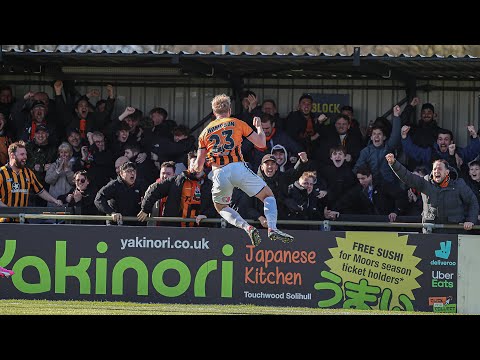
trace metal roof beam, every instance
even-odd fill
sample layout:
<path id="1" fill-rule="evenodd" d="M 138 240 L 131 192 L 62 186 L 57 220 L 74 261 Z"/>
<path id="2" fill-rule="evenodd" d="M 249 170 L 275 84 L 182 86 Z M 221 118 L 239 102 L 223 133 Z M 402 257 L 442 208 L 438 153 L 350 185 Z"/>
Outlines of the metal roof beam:
<path id="1" fill-rule="evenodd" d="M 196 61 L 187 60 L 183 58 L 179 58 L 179 64 L 181 68 L 184 73 L 190 73 L 208 77 L 215 77 L 227 80 L 229 80 L 230 74 L 223 65 L 219 64 L 210 64 L 202 62 Z"/>

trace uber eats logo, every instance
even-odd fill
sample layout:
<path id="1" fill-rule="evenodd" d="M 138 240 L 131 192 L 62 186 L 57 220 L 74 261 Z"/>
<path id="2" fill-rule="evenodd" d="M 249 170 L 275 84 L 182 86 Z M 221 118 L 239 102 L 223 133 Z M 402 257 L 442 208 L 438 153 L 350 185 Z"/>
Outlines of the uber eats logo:
<path id="1" fill-rule="evenodd" d="M 80 258 L 77 265 L 67 266 L 67 241 L 56 241 L 54 269 L 50 269 L 46 262 L 41 258 L 36 256 L 25 256 L 17 260 L 13 265 L 12 269 L 15 273 L 12 280 L 16 288 L 23 293 L 32 294 L 42 293 L 51 291 L 53 281 L 54 293 L 66 294 L 66 277 L 75 277 L 78 281 L 80 294 L 107 294 L 107 275 L 111 270 L 111 295 L 122 295 L 124 287 L 124 272 L 129 269 L 135 269 L 137 276 L 137 295 L 148 295 L 148 285 L 150 280 L 157 293 L 167 297 L 177 297 L 183 294 L 193 286 L 194 297 L 206 297 L 206 283 L 211 273 L 220 270 L 221 280 L 219 285 L 221 297 L 232 298 L 233 261 L 222 260 L 219 268 L 218 260 L 208 260 L 196 269 L 192 269 L 181 260 L 169 258 L 158 262 L 149 274 L 148 268 L 142 260 L 136 257 L 125 257 L 119 260 L 114 264 L 108 264 L 107 258 Z M 5 252 L 0 258 L 0 264 L 6 265 L 11 263 L 16 251 L 16 240 L 5 240 Z M 38 283 L 27 283 L 22 276 L 22 271 L 28 267 L 33 267 L 38 271 L 39 277 Z M 168 285 L 164 283 L 164 273 L 169 270 L 178 272 L 178 284 Z M 105 254 L 109 246 L 104 242 L 98 242 L 96 249 L 99 254 Z M 222 252 L 227 258 L 233 254 L 233 247 L 227 244 L 222 247 Z M 95 278 L 91 279 L 87 271 L 91 267 L 95 268 Z"/>
<path id="2" fill-rule="evenodd" d="M 453 288 L 454 286 L 453 280 L 454 276 L 454 273 L 448 272 L 444 273 L 444 272 L 438 270 L 434 270 L 433 272 L 432 270 L 432 287 L 435 288 Z"/>

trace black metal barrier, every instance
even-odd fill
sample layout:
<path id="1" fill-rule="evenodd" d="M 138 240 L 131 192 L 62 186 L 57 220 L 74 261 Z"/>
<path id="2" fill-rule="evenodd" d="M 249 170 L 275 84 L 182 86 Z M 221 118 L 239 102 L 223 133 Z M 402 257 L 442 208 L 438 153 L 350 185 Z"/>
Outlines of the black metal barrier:
<path id="1" fill-rule="evenodd" d="M 445 224 L 421 223 L 421 216 L 398 216 L 395 222 L 389 222 L 387 216 L 344 214 L 336 220 L 278 220 L 277 223 L 281 229 L 298 229 L 319 230 L 330 231 L 333 226 L 337 230 L 356 230 L 397 231 L 412 232 L 412 229 L 422 229 L 422 233 L 431 233 L 435 229 L 441 229 L 434 231 L 446 233 L 460 233 L 479 234 L 480 225 L 474 225 L 471 231 L 465 232 L 463 229 L 463 224 Z M 50 219 L 70 221 L 77 224 L 81 221 L 105 221 L 107 226 L 111 224 L 112 217 L 109 215 L 72 215 L 65 212 L 51 212 L 36 213 L 40 209 L 44 210 L 52 208 L 4 208 L 7 213 L 0 213 L 0 217 L 9 218 L 18 218 L 22 224 L 28 219 L 45 220 Z M 169 217 L 160 217 L 150 216 L 145 219 L 147 226 L 155 226 L 157 222 L 162 222 L 195 223 L 195 218 Z M 201 225 L 208 224 L 218 224 L 219 227 L 225 228 L 229 226 L 224 219 L 218 218 L 206 218 L 201 221 Z M 137 221 L 136 216 L 123 216 L 123 221 Z M 245 219 L 252 224 L 259 224 L 259 220 Z M 68 211 L 72 211 L 71 208 L 63 207 L 59 208 Z M 22 212 L 21 209 L 30 209 Z M 77 214 L 77 210 L 73 210 Z"/>
<path id="2" fill-rule="evenodd" d="M 249 304 L 277 306 L 453 312 L 457 312 L 457 284 L 458 236 L 449 234 L 412 234 L 392 232 L 350 231 L 317 231 L 291 230 L 296 240 L 288 244 L 270 241 L 265 230 L 259 230 L 263 240 L 258 247 L 253 247 L 244 231 L 236 228 L 199 228 L 69 225 L 42 225 L 0 224 L 0 266 L 10 268 L 15 272 L 10 281 L 3 281 L 1 287 L 2 299 L 29 299 L 123 301 L 163 303 L 208 304 Z"/>
<path id="3" fill-rule="evenodd" d="M 346 214 L 342 214 L 334 221 L 329 221 L 328 224 L 331 230 L 344 231 L 352 231 L 356 230 L 361 231 L 402 231 L 402 232 L 415 230 L 417 228 L 421 232 L 422 226 L 416 225 L 412 227 L 412 224 L 421 224 L 422 220 L 421 216 L 398 216 L 394 222 L 390 223 L 387 215 L 368 215 Z M 322 230 L 330 230 L 325 225 Z M 392 226 L 387 228 L 386 229 L 385 224 L 389 224 Z M 375 224 L 376 223 L 381 223 L 381 225 Z"/>
<path id="4" fill-rule="evenodd" d="M 0 215 L 0 217 L 5 218 L 13 218 L 17 219 L 21 223 L 25 223 L 26 219 L 25 214 L 39 214 L 46 215 L 46 219 L 40 219 L 45 221 L 52 220 L 50 223 L 61 223 L 70 224 L 74 218 L 69 218 L 60 222 L 58 220 L 60 219 L 49 218 L 48 219 L 49 215 L 66 215 L 81 214 L 80 207 L 58 206 L 54 206 L 50 207 L 12 207 L 4 208 L 4 210 L 0 212 L 4 212 L 9 214 Z"/>

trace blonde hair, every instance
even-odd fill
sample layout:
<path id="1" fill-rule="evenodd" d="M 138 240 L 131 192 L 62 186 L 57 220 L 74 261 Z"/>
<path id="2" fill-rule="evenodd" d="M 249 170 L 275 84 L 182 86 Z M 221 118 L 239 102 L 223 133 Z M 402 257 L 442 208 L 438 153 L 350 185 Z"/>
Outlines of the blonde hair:
<path id="1" fill-rule="evenodd" d="M 105 135 L 102 132 L 98 131 L 94 131 L 92 134 L 92 140 L 93 138 L 93 137 L 100 138 L 102 138 L 103 141 L 105 139 Z"/>
<path id="2" fill-rule="evenodd" d="M 20 148 L 25 148 L 25 142 L 21 140 L 18 141 L 9 145 L 8 150 L 7 150 L 9 155 L 14 154 L 16 154 L 17 149 Z"/>
<path id="3" fill-rule="evenodd" d="M 304 179 L 311 178 L 313 179 L 314 183 L 316 183 L 317 177 L 316 171 L 306 171 L 301 175 L 300 179 Z"/>
<path id="4" fill-rule="evenodd" d="M 62 142 L 58 147 L 58 152 L 59 154 L 61 150 L 65 150 L 71 155 L 69 156 L 73 155 L 73 150 L 71 145 L 67 142 Z"/>
<path id="5" fill-rule="evenodd" d="M 211 103 L 214 114 L 219 115 L 226 115 L 231 108 L 231 101 L 229 96 L 225 94 L 221 94 L 214 97 Z"/>

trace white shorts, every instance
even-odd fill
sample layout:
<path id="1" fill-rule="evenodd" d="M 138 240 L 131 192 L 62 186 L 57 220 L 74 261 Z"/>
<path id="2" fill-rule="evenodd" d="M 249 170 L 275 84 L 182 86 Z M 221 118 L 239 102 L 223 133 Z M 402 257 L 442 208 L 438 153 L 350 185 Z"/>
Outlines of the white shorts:
<path id="1" fill-rule="evenodd" d="M 267 185 L 263 179 L 256 174 L 243 162 L 235 162 L 216 169 L 212 170 L 213 174 L 212 198 L 215 203 L 226 205 L 230 204 L 234 186 L 245 192 L 250 197 L 254 196 L 260 192 Z"/>

